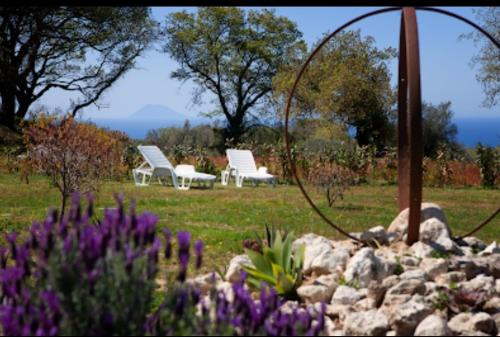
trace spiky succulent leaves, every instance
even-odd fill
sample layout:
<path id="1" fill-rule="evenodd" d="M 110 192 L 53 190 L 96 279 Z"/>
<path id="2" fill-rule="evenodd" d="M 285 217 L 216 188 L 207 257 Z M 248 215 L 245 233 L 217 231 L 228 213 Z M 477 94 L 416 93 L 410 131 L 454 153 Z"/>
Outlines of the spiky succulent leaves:
<path id="1" fill-rule="evenodd" d="M 263 254 L 247 249 L 246 252 L 253 263 L 255 267 L 245 266 L 244 269 L 248 274 L 247 282 L 252 286 L 258 288 L 264 282 L 271 286 L 275 287 L 278 294 L 284 297 L 291 298 L 296 297 L 296 290 L 302 281 L 302 271 L 305 248 L 302 244 L 294 253 L 292 250 L 292 245 L 294 236 L 293 233 L 288 234 L 284 240 L 280 231 L 272 231 L 266 226 L 267 239 L 272 240 L 273 244 L 271 247 L 263 247 Z"/>

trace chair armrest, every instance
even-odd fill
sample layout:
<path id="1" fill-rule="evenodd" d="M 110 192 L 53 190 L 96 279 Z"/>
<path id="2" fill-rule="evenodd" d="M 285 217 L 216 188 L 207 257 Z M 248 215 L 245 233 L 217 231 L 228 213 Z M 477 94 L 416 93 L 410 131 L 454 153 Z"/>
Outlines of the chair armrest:
<path id="1" fill-rule="evenodd" d="M 268 172 L 268 171 L 267 167 L 262 166 L 258 168 L 258 172 L 260 173 L 267 174 Z"/>

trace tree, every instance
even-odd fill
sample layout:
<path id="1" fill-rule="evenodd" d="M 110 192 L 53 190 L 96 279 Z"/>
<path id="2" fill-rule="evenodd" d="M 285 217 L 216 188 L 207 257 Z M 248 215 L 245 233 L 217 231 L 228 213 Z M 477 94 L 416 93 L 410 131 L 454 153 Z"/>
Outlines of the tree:
<path id="1" fill-rule="evenodd" d="M 197 14 L 190 14 L 185 11 L 174 13 L 168 16 L 164 31 L 165 41 L 164 50 L 180 64 L 179 68 L 171 73 L 171 77 L 183 81 L 192 80 L 198 86 L 193 94 L 195 103 L 201 103 L 202 95 L 207 92 L 216 96 L 213 101 L 217 107 L 213 115 L 223 115 L 227 121 L 225 137 L 231 139 L 236 143 L 240 141 L 241 137 L 265 113 L 258 107 L 270 97 L 273 78 L 281 66 L 291 61 L 296 50 L 302 46 L 301 34 L 294 23 L 285 17 L 276 16 L 273 11 L 267 10 L 258 11 L 252 10 L 246 12 L 238 8 L 207 7 L 198 9 Z"/>
<path id="2" fill-rule="evenodd" d="M 436 106 L 429 103 L 423 102 L 422 107 L 423 131 L 423 139 L 424 155 L 431 158 L 436 158 L 439 150 L 446 149 L 447 152 L 452 153 L 456 153 L 460 147 L 456 141 L 457 129 L 456 125 L 452 121 L 453 113 L 451 110 L 451 102 L 447 101 L 439 104 Z"/>
<path id="3" fill-rule="evenodd" d="M 496 46 L 480 32 L 474 32 L 461 36 L 472 39 L 476 45 L 483 44 L 479 54 L 473 57 L 472 62 L 473 65 L 480 65 L 480 71 L 476 76 L 477 80 L 481 83 L 486 96 L 482 104 L 486 107 L 491 107 L 498 104 L 500 95 L 500 49 Z M 479 21 L 481 26 L 498 41 L 500 41 L 500 7 L 485 7 L 474 11 L 476 16 Z"/>
<path id="4" fill-rule="evenodd" d="M 103 93 L 128 71 L 134 67 L 135 61 L 154 40 L 157 23 L 151 19 L 150 10 L 143 7 L 118 7 L 114 8 L 102 7 L 0 7 L 0 96 L 1 100 L 0 123 L 13 129 L 24 119 L 31 105 L 50 90 L 59 89 L 77 94 L 76 100 L 72 101 L 71 112 L 73 116 L 80 110 L 92 104 L 97 104 Z"/>
<path id="5" fill-rule="evenodd" d="M 23 132 L 28 152 L 26 167 L 30 170 L 41 172 L 47 175 L 52 183 L 61 193 L 61 215 L 64 215 L 67 199 L 75 192 L 89 192 L 97 189 L 101 179 L 112 177 L 123 172 L 126 168 L 123 164 L 123 156 L 126 145 L 122 136 L 118 133 L 112 133 L 91 124 L 79 123 L 71 116 L 58 117 L 50 116 L 40 113 L 37 118 L 24 128 Z"/>
<path id="6" fill-rule="evenodd" d="M 295 93 L 292 115 L 298 118 L 318 118 L 330 122 L 343 122 L 356 129 L 355 137 L 359 145 L 375 144 L 380 151 L 395 136 L 392 108 L 395 96 L 390 86 L 390 75 L 386 62 L 397 55 L 393 48 L 379 49 L 374 46 L 374 39 L 370 37 L 362 38 L 359 31 L 346 31 L 338 35 L 324 46 L 309 65 L 303 76 Z M 285 103 L 296 75 L 297 66 L 305 60 L 301 60 L 280 71 L 273 81 L 275 90 L 275 100 Z"/>

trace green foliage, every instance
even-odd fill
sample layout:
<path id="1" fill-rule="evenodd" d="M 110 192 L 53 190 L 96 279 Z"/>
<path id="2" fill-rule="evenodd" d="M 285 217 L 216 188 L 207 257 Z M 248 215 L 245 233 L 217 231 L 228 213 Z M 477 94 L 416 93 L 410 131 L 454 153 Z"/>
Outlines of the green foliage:
<path id="1" fill-rule="evenodd" d="M 432 104 L 423 102 L 422 107 L 423 129 L 423 139 L 424 155 L 431 158 L 436 158 L 440 149 L 447 149 L 447 153 L 460 152 L 460 147 L 456 141 L 457 128 L 455 124 L 452 123 L 453 112 L 451 110 L 451 101 L 441 103 L 436 106 Z"/>
<path id="2" fill-rule="evenodd" d="M 438 310 L 445 310 L 448 308 L 449 302 L 449 297 L 447 292 L 442 291 L 438 291 L 436 295 L 432 300 L 432 305 L 433 309 Z"/>
<path id="3" fill-rule="evenodd" d="M 482 84 L 484 92 L 486 96 L 483 102 L 484 107 L 492 107 L 498 104 L 500 95 L 500 49 L 492 43 L 485 35 L 478 31 L 476 31 L 463 35 L 460 37 L 471 38 L 477 46 L 481 46 L 480 52 L 472 58 L 472 64 L 481 66 L 476 76 L 477 80 Z M 500 40 L 500 7 L 484 7 L 482 8 L 473 10 L 480 26 L 482 27 L 498 41 Z"/>
<path id="4" fill-rule="evenodd" d="M 400 262 L 400 259 L 398 255 L 396 258 L 396 267 L 394 271 L 394 275 L 402 275 L 400 274 L 404 273 L 404 268 Z"/>
<path id="5" fill-rule="evenodd" d="M 292 251 L 292 245 L 294 238 L 293 233 L 282 233 L 281 231 L 271 230 L 266 225 L 267 245 L 261 244 L 262 249 L 262 253 L 249 249 L 244 249 L 255 267 L 243 267 L 248 274 L 247 282 L 254 287 L 259 288 L 262 281 L 275 288 L 278 294 L 288 299 L 296 299 L 297 295 L 296 290 L 302 282 L 302 269 L 304 261 L 305 246 L 303 245 Z M 260 241 L 260 237 L 257 236 Z"/>
<path id="6" fill-rule="evenodd" d="M 476 148 L 477 158 L 477 163 L 479 166 L 481 171 L 482 181 L 483 186 L 488 188 L 492 188 L 496 187 L 496 181 L 500 175 L 500 153 L 494 148 L 490 146 L 486 145 L 484 146 L 479 142 Z"/>
<path id="7" fill-rule="evenodd" d="M 134 67 L 136 59 L 148 48 L 156 37 L 156 22 L 152 19 L 150 10 L 146 7 L 90 7 L 55 6 L 51 7 L 0 7 L 0 24 L 1 30 L 0 49 L 2 53 L 0 60 L 0 77 L 2 81 L 0 117 L 0 123 L 14 130 L 25 117 L 33 103 L 50 91 L 57 89 L 71 92 L 73 99 L 69 108 L 73 116 L 80 110 L 92 104 L 98 104 L 101 96 L 120 78 L 128 71 Z"/>
<path id="8" fill-rule="evenodd" d="M 360 289 L 361 287 L 359 279 L 357 277 L 353 278 L 354 279 L 350 281 L 346 281 L 345 277 L 342 275 L 341 275 L 338 281 L 338 284 L 341 285 L 347 286 L 356 289 Z"/>
<path id="9" fill-rule="evenodd" d="M 380 150 L 389 143 L 395 140 L 395 128 L 391 121 L 395 118 L 391 109 L 396 99 L 390 85 L 390 73 L 386 62 L 397 55 L 395 50 L 391 48 L 381 50 L 375 47 L 375 40 L 371 37 L 362 38 L 359 30 L 341 33 L 327 43 L 308 66 L 296 90 L 292 116 L 298 120 L 305 118 L 312 118 L 327 122 L 335 122 L 346 123 L 356 129 L 355 137 L 359 145 L 373 144 Z M 284 106 L 294 80 L 296 76 L 296 68 L 305 61 L 303 59 L 290 64 L 282 69 L 273 80 L 275 101 Z"/>
<path id="10" fill-rule="evenodd" d="M 201 103 L 202 94 L 210 92 L 217 108 L 208 115 L 213 116 L 224 116 L 227 122 L 227 127 L 224 138 L 238 143 L 250 125 L 269 113 L 258 107 L 268 99 L 271 91 L 271 82 L 278 69 L 295 58 L 295 53 L 304 48 L 300 32 L 294 23 L 287 18 L 278 16 L 271 10 L 245 10 L 234 7 L 200 7 L 196 13 L 176 12 L 169 15 L 163 28 L 165 40 L 164 51 L 179 63 L 179 68 L 172 72 L 171 77 L 180 81 L 193 80 L 197 87 L 194 93 L 194 103 Z"/>
<path id="11" fill-rule="evenodd" d="M 435 259 L 442 258 L 446 259 L 450 257 L 451 254 L 449 252 L 441 250 L 435 249 L 430 253 L 430 257 L 435 258 Z"/>

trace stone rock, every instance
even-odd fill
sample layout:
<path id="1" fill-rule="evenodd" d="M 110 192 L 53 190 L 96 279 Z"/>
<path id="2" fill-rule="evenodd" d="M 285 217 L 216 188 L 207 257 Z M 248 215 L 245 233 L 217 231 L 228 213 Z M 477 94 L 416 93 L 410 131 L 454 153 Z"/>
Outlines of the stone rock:
<path id="1" fill-rule="evenodd" d="M 403 280 L 394 286 L 389 289 L 386 293 L 386 297 L 393 295 L 411 295 L 418 294 L 423 295 L 426 289 L 425 284 L 423 280 L 415 279 L 406 279 L 408 280 Z"/>
<path id="2" fill-rule="evenodd" d="M 396 331 L 397 335 L 409 335 L 413 334 L 416 328 L 424 318 L 433 312 L 432 308 L 426 304 L 421 296 L 416 295 L 406 302 L 392 307 L 387 310 L 387 315 L 391 328 Z"/>
<path id="3" fill-rule="evenodd" d="M 495 322 L 496 326 L 498 332 L 500 333 L 500 311 L 499 313 L 493 314 L 492 318 Z"/>
<path id="4" fill-rule="evenodd" d="M 360 246 L 360 243 L 356 241 L 349 239 L 346 240 L 332 241 L 331 240 L 331 245 L 332 245 L 334 249 L 343 249 L 348 251 L 351 256 L 355 254 L 355 252 L 359 250 Z"/>
<path id="5" fill-rule="evenodd" d="M 400 275 L 399 276 L 401 280 L 403 280 L 416 279 L 424 282 L 427 281 L 428 277 L 427 273 L 425 271 L 418 269 L 413 269 L 415 270 L 410 270 L 406 271 Z"/>
<path id="6" fill-rule="evenodd" d="M 196 287 L 200 290 L 203 295 L 206 295 L 210 290 L 211 289 L 221 282 L 222 282 L 222 280 L 221 276 L 217 273 L 207 273 L 209 274 L 202 275 L 195 278 L 186 280 L 186 283 L 192 285 Z"/>
<path id="7" fill-rule="evenodd" d="M 317 256 L 311 261 L 310 269 L 317 275 L 334 273 L 344 270 L 349 259 L 350 255 L 348 251 L 344 249 L 332 249 L 330 245 L 330 248 L 324 250 Z M 306 250 L 310 248 L 308 247 Z"/>
<path id="8" fill-rule="evenodd" d="M 338 324 L 337 324 L 330 319 L 329 317 L 325 315 L 324 320 L 325 318 L 324 331 L 325 335 L 328 336 L 332 336 L 338 330 L 340 330 Z"/>
<path id="9" fill-rule="evenodd" d="M 378 308 L 377 307 L 377 303 L 374 298 L 370 298 L 366 297 L 368 298 L 364 298 L 355 303 L 353 307 L 354 311 L 359 312 L 363 312 Z"/>
<path id="10" fill-rule="evenodd" d="M 368 287 L 367 298 L 373 300 L 375 307 L 379 307 L 382 301 L 389 286 L 382 284 L 379 282 L 375 281 L 371 281 Z"/>
<path id="11" fill-rule="evenodd" d="M 242 266 L 253 266 L 253 264 L 249 257 L 247 255 L 243 254 L 244 255 L 238 255 L 232 258 L 229 264 L 229 266 L 225 275 L 225 280 L 230 282 L 233 283 L 238 282 L 240 279 L 240 273 L 242 269 Z"/>
<path id="12" fill-rule="evenodd" d="M 397 335 L 396 331 L 392 330 L 391 330 L 387 332 L 385 336 L 397 336 Z"/>
<path id="13" fill-rule="evenodd" d="M 389 329 L 389 323 L 387 317 L 382 313 L 376 310 L 371 310 L 363 312 L 358 312 L 350 313 L 346 318 L 344 322 L 344 330 L 345 335 L 352 336 L 384 336 Z"/>
<path id="14" fill-rule="evenodd" d="M 387 277 L 382 281 L 382 287 L 388 289 L 394 286 L 400 282 L 401 280 L 399 276 L 397 275 L 391 275 Z"/>
<path id="15" fill-rule="evenodd" d="M 434 248 L 427 244 L 421 241 L 418 241 L 411 246 L 410 249 L 411 254 L 419 258 L 426 258 L 431 256 L 431 254 L 434 250 Z"/>
<path id="16" fill-rule="evenodd" d="M 493 254 L 500 254 L 500 248 L 497 243 L 498 242 L 494 241 L 477 255 L 481 256 L 485 256 Z"/>
<path id="17" fill-rule="evenodd" d="M 323 301 L 324 302 L 330 302 L 332 297 L 333 293 L 337 287 L 335 275 L 323 275 L 318 278 L 311 284 L 305 284 L 301 286 L 297 289 L 298 296 L 300 297 L 302 301 L 309 304 Z"/>
<path id="18" fill-rule="evenodd" d="M 429 315 L 423 320 L 419 324 L 416 328 L 414 335 L 417 336 L 449 336 L 451 333 L 450 329 L 448 328 L 446 320 L 441 317 L 437 315 Z"/>
<path id="19" fill-rule="evenodd" d="M 329 240 L 321 236 L 315 234 L 309 233 L 294 241 L 292 245 L 292 249 L 297 249 L 301 244 L 305 245 L 304 264 L 303 269 L 304 273 L 308 274 L 312 271 L 311 266 L 314 260 L 319 256 L 327 252 L 332 251 L 332 246 Z"/>
<path id="20" fill-rule="evenodd" d="M 356 280 L 358 281 L 361 287 L 367 287 L 370 281 L 373 280 L 382 281 L 384 278 L 393 273 L 395 268 L 395 264 L 389 261 L 381 259 L 375 256 L 373 248 L 366 247 L 359 250 L 348 262 L 344 275 L 345 281 L 350 282 Z"/>
<path id="21" fill-rule="evenodd" d="M 470 313 L 460 313 L 455 316 L 448 322 L 448 326 L 453 333 L 457 335 L 472 332 L 480 332 L 488 334 L 496 334 L 497 332 L 496 326 L 494 321 L 491 316 L 483 312 L 474 314 Z"/>
<path id="22" fill-rule="evenodd" d="M 287 301 L 280 307 L 280 311 L 285 314 L 292 314 L 294 310 L 298 310 L 300 309 L 300 305 L 298 301 Z"/>
<path id="23" fill-rule="evenodd" d="M 494 293 L 495 291 L 494 286 L 495 288 L 495 281 L 492 276 L 486 276 L 482 274 L 469 281 L 461 283 L 460 286 L 465 289 L 468 290 L 475 291 L 480 290 L 484 290 L 490 295 Z"/>
<path id="24" fill-rule="evenodd" d="M 486 271 L 482 273 L 484 273 L 494 277 L 496 279 L 500 279 L 500 254 L 493 254 L 489 255 L 486 255 L 480 256 L 474 259 L 474 262 L 480 269 Z"/>
<path id="25" fill-rule="evenodd" d="M 498 295 L 491 298 L 485 303 L 483 307 L 483 311 L 487 312 L 487 313 L 492 315 L 498 313 L 500 313 L 500 294 L 498 294 Z"/>
<path id="26" fill-rule="evenodd" d="M 231 302 L 234 300 L 234 295 L 232 283 L 225 281 L 227 282 L 221 282 L 216 285 L 217 292 L 218 291 L 223 292 L 225 295 L 228 301 Z"/>
<path id="27" fill-rule="evenodd" d="M 362 298 L 362 295 L 358 293 L 359 292 L 355 289 L 347 286 L 341 285 L 335 291 L 332 298 L 332 304 L 354 305 L 352 304 L 354 304 Z"/>
<path id="28" fill-rule="evenodd" d="M 410 256 L 403 256 L 401 257 L 400 258 L 400 263 L 405 266 L 415 267 L 419 266 L 420 260 L 420 259 Z"/>
<path id="29" fill-rule="evenodd" d="M 470 322 L 472 331 L 478 331 L 493 335 L 497 333 L 497 330 L 495 322 L 489 314 L 482 312 L 475 314 L 472 318 Z"/>
<path id="30" fill-rule="evenodd" d="M 497 294 L 500 294 L 500 279 L 497 279 L 495 283 L 495 289 Z"/>
<path id="31" fill-rule="evenodd" d="M 433 280 L 439 275 L 447 272 L 448 270 L 448 263 L 445 259 L 441 258 L 436 259 L 430 258 L 424 258 L 420 263 L 419 268 L 425 272 L 426 272 L 429 278 Z"/>
<path id="32" fill-rule="evenodd" d="M 478 259 L 472 259 L 469 257 L 460 257 L 452 256 L 448 262 L 448 269 L 451 270 L 460 271 L 464 272 L 468 280 L 473 278 L 480 274 L 484 274 L 489 273 L 488 264 L 484 263 L 483 265 L 479 265 L 475 262 Z"/>
<path id="33" fill-rule="evenodd" d="M 353 312 L 353 308 L 349 305 L 336 304 L 334 305 L 327 305 L 325 315 L 331 318 L 332 319 L 337 319 L 341 321 L 345 320 L 345 318 L 349 313 Z"/>
<path id="34" fill-rule="evenodd" d="M 443 211 L 439 205 L 432 203 L 421 203 L 421 224 L 420 235 L 428 236 L 428 233 L 423 233 L 422 228 L 422 223 L 430 219 L 435 219 L 446 225 L 447 221 Z M 397 233 L 400 239 L 407 233 L 409 213 L 409 208 L 407 208 L 399 213 L 399 214 L 393 221 L 386 232 L 390 233 Z M 448 227 L 448 237 L 452 236 Z"/>
<path id="35" fill-rule="evenodd" d="M 372 228 L 367 231 L 363 232 L 349 233 L 353 236 L 359 240 L 367 242 L 371 242 L 374 240 L 381 244 L 387 244 L 388 240 L 386 231 L 384 227 L 382 226 L 378 226 Z"/>
<path id="36" fill-rule="evenodd" d="M 487 246 L 483 241 L 475 237 L 464 237 L 466 238 L 462 239 L 469 247 L 475 247 L 480 250 L 484 250 Z"/>
<path id="37" fill-rule="evenodd" d="M 440 285 L 444 285 L 449 286 L 451 282 L 455 283 L 462 282 L 466 280 L 466 276 L 464 272 L 456 271 L 452 271 L 454 272 L 450 272 L 438 275 L 435 279 L 435 282 Z"/>

